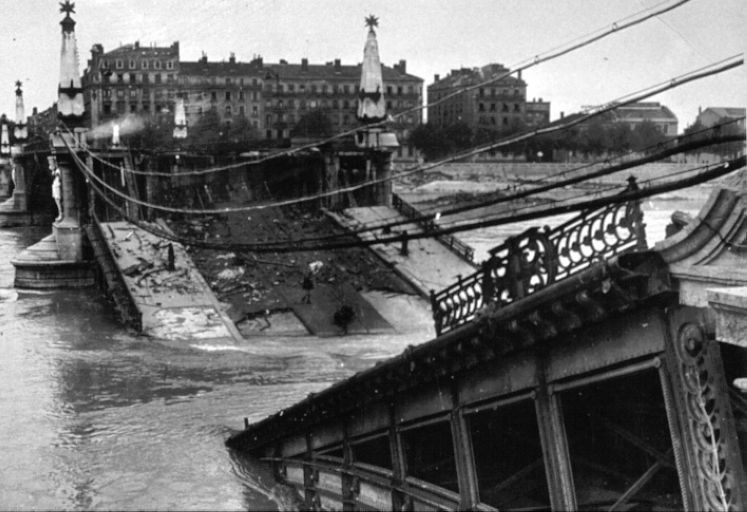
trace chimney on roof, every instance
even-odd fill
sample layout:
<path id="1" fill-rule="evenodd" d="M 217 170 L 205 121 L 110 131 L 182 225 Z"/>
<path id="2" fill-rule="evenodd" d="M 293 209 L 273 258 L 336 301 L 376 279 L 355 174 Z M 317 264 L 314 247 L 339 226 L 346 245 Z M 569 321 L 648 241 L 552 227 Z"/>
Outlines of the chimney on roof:
<path id="1" fill-rule="evenodd" d="M 438 82 L 440 79 L 440 75 L 438 74 L 434 74 L 434 82 Z"/>
<path id="2" fill-rule="evenodd" d="M 564 113 L 562 110 L 560 113 L 560 119 L 563 119 L 564 117 Z"/>
<path id="3" fill-rule="evenodd" d="M 398 66 L 395 66 L 396 70 L 397 68 L 399 72 L 403 74 L 406 74 L 406 60 L 402 59 L 400 59 Z"/>
<path id="4" fill-rule="evenodd" d="M 208 61 L 206 53 L 203 50 L 201 58 L 199 60 L 200 63 L 202 63 L 206 64 Z"/>
<path id="5" fill-rule="evenodd" d="M 304 72 L 308 71 L 308 59 L 306 58 L 302 58 L 301 63 L 301 71 Z"/>
<path id="6" fill-rule="evenodd" d="M 139 41 L 135 41 L 134 46 L 135 49 L 139 49 L 140 44 Z"/>
<path id="7" fill-rule="evenodd" d="M 229 61 L 229 63 L 234 64 L 236 63 L 236 59 L 235 54 L 234 52 L 230 52 Z"/>
<path id="8" fill-rule="evenodd" d="M 519 68 L 517 76 L 518 80 L 522 80 L 522 70 L 520 69 Z"/>
<path id="9" fill-rule="evenodd" d="M 336 73 L 339 73 L 341 70 L 341 61 L 339 58 L 334 60 L 334 69 Z"/>

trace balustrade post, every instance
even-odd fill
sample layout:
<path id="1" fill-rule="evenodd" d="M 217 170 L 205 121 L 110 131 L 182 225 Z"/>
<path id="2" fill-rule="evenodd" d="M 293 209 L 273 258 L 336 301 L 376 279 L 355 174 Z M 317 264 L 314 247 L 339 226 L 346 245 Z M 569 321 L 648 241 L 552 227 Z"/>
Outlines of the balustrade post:
<path id="1" fill-rule="evenodd" d="M 431 289 L 430 292 L 430 299 L 435 328 L 437 337 L 438 335 L 439 337 L 442 331 L 441 312 L 437 302 L 435 290 Z"/>
<path id="2" fill-rule="evenodd" d="M 632 218 L 630 220 L 631 224 L 630 228 L 636 239 L 636 249 L 643 251 L 648 249 L 646 237 L 645 226 L 643 219 L 642 203 L 641 200 L 632 200 L 629 211 Z M 639 190 L 635 176 L 630 175 L 628 179 L 628 191 L 633 192 Z"/>
<path id="3" fill-rule="evenodd" d="M 405 229 L 402 233 L 402 244 L 400 252 L 400 255 L 405 256 L 409 256 L 408 241 L 408 233 Z"/>
<path id="4" fill-rule="evenodd" d="M 491 302 L 495 301 L 495 287 L 491 273 L 490 268 L 489 260 L 484 260 L 481 265 L 481 270 L 483 274 L 482 279 L 482 285 L 483 305 L 486 305 Z"/>

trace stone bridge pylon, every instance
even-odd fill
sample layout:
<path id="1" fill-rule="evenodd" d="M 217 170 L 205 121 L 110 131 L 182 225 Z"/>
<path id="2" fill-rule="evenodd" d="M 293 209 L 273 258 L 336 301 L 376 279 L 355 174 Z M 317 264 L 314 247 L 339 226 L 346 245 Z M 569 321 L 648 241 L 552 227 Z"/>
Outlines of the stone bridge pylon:
<path id="1" fill-rule="evenodd" d="M 93 264 L 84 252 L 82 220 L 85 213 L 85 184 L 79 173 L 74 172 L 74 153 L 85 149 L 84 103 L 75 33 L 75 23 L 70 14 L 74 12 L 74 4 L 67 0 L 60 7 L 65 16 L 60 23 L 62 29 L 61 60 L 57 107 L 58 128 L 51 138 L 51 156 L 49 160 L 52 176 L 58 175 L 58 181 L 52 185 L 54 189 L 60 188 L 59 206 L 62 210 L 53 224 L 53 233 L 26 249 L 12 262 L 16 268 L 15 286 L 25 288 L 49 288 L 90 286 L 94 284 Z M 19 208 L 23 204 L 24 196 L 19 196 Z"/>

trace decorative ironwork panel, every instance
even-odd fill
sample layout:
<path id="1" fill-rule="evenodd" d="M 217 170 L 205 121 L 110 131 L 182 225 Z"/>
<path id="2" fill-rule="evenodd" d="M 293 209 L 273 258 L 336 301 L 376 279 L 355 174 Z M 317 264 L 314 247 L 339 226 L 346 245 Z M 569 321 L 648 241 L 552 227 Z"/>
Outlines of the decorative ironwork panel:
<path id="1" fill-rule="evenodd" d="M 682 423 L 685 437 L 685 448 L 688 452 L 689 468 L 696 508 L 703 510 L 732 511 L 743 510 L 744 505 L 739 486 L 743 473 L 737 452 L 736 440 L 733 430 L 733 417 L 727 397 L 717 342 L 706 339 L 701 328 L 696 323 L 686 323 L 680 327 L 674 346 L 680 397 Z"/>
<path id="2" fill-rule="evenodd" d="M 432 308 L 437 335 L 450 330 L 473 319 L 484 305 L 493 304 L 501 307 L 527 296 L 588 267 L 594 263 L 628 251 L 647 248 L 642 214 L 639 203 L 635 201 L 608 206 L 582 214 L 555 228 L 531 228 L 518 236 L 512 237 L 490 251 L 490 256 L 477 272 L 460 280 L 437 293 L 431 295 Z"/>

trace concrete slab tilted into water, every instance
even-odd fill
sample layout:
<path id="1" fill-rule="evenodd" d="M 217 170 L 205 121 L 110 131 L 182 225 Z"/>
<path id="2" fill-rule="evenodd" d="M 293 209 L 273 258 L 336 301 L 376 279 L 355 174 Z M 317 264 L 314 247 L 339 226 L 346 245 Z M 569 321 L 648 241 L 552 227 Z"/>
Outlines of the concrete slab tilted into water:
<path id="1" fill-rule="evenodd" d="M 141 314 L 142 329 L 145 334 L 162 339 L 175 340 L 203 340 L 240 341 L 242 338 L 235 326 L 225 313 L 202 276 L 198 271 L 183 246 L 155 236 L 126 222 L 101 223 L 101 233 L 118 268 L 135 306 Z M 173 247 L 174 261 L 173 270 L 169 270 L 168 259 L 169 246 Z"/>

